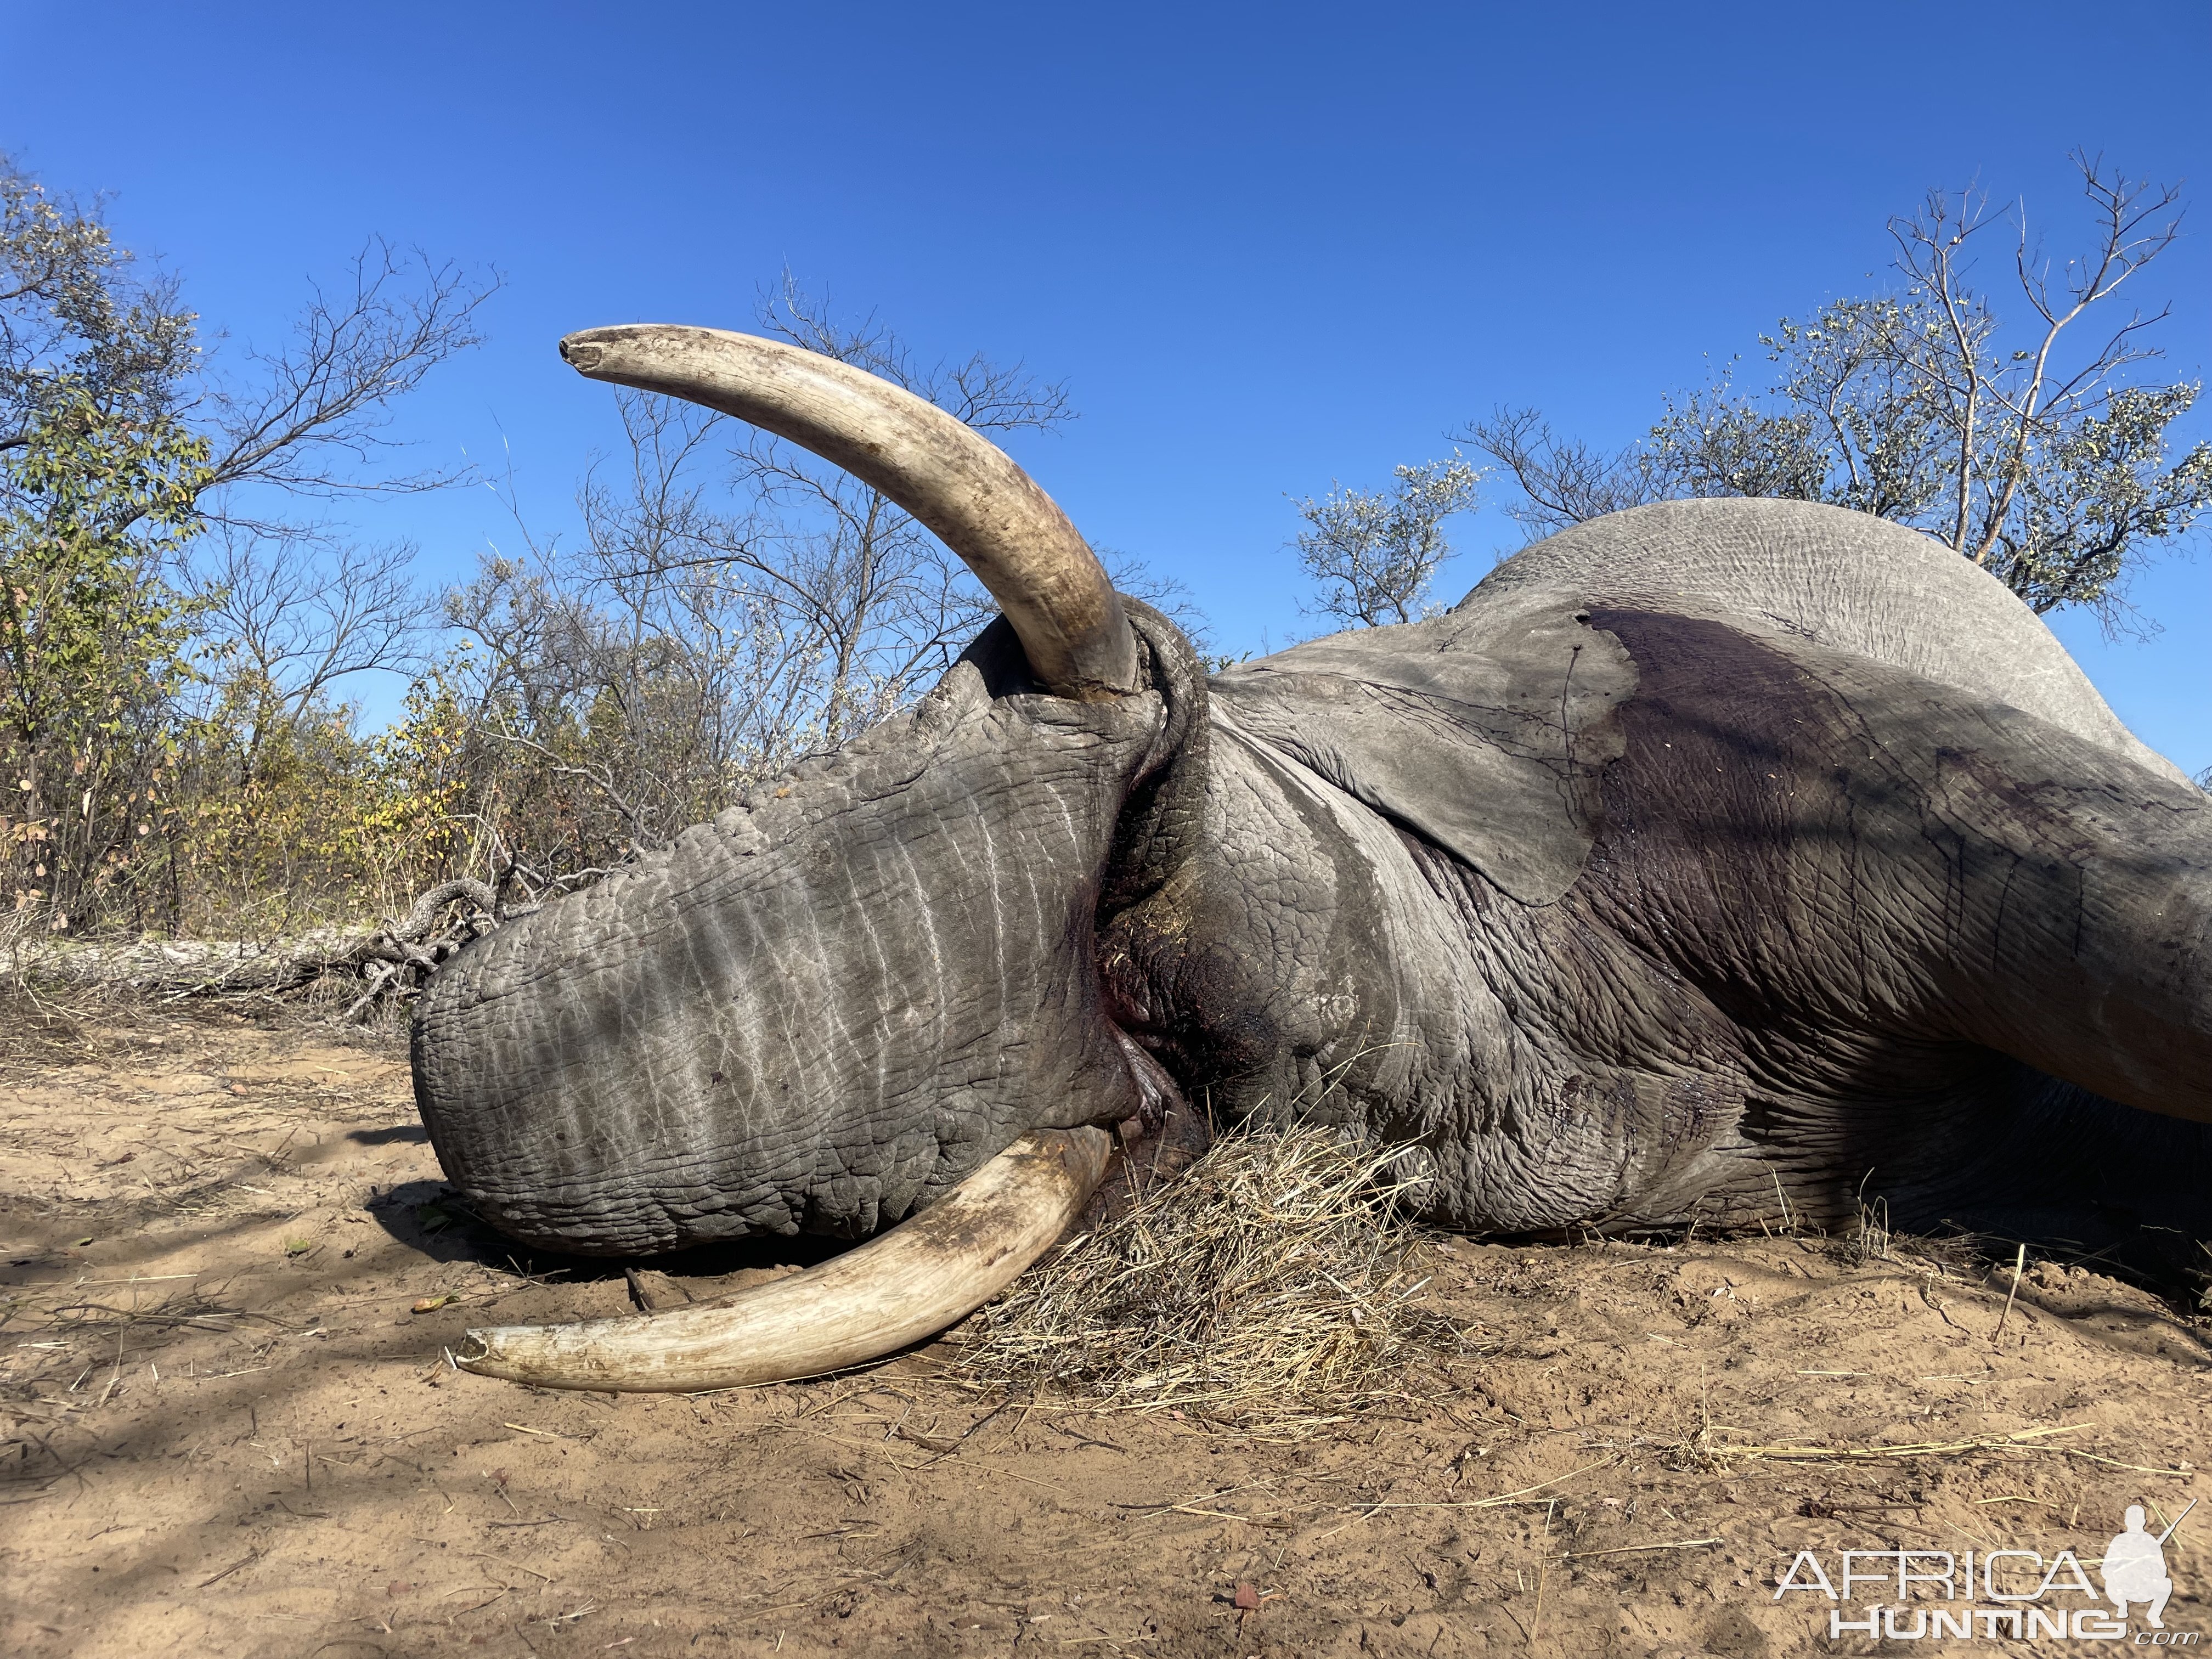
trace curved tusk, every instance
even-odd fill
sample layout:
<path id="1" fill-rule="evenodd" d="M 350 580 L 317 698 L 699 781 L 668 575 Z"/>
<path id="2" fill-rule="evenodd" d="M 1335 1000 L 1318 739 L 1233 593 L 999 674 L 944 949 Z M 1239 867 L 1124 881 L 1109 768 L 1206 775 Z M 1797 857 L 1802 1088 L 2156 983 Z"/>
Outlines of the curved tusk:
<path id="1" fill-rule="evenodd" d="M 1095 1127 L 1028 1133 L 923 1212 L 871 1242 L 817 1267 L 742 1293 L 728 1305 L 553 1326 L 518 1326 L 469 1330 L 455 1362 L 465 1370 L 544 1387 L 618 1391 L 697 1391 L 815 1376 L 884 1356 L 945 1329 L 989 1300 L 1046 1250 L 1085 1206 L 1104 1175 L 1113 1138 Z"/>
<path id="2" fill-rule="evenodd" d="M 582 331 L 561 341 L 562 356 L 586 376 L 701 404 L 766 428 L 826 459 L 884 493 L 937 534 L 973 570 L 1007 615 L 1039 679 L 1060 696 L 1097 702 L 1137 690 L 1139 672 L 1134 637 L 1102 565 L 1059 507 L 1009 458 L 965 423 L 920 398 L 836 359 L 778 342 L 725 331 L 673 325 L 633 325 Z"/>

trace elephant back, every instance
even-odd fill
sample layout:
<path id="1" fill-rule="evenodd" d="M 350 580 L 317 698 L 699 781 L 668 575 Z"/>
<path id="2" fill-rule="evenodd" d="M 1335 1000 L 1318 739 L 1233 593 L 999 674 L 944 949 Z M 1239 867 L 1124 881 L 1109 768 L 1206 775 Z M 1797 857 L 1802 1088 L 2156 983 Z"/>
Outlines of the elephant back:
<path id="1" fill-rule="evenodd" d="M 1799 501 L 1727 499 L 1662 502 L 1598 518 L 1528 547 L 1498 566 L 1452 613 L 1499 617 L 1569 599 L 1582 605 L 1651 609 L 1727 622 L 1770 637 L 1796 638 L 1868 657 L 2021 709 L 2179 781 L 2186 775 L 2129 732 L 2042 620 L 1991 574 L 1929 537 L 1863 513 Z"/>

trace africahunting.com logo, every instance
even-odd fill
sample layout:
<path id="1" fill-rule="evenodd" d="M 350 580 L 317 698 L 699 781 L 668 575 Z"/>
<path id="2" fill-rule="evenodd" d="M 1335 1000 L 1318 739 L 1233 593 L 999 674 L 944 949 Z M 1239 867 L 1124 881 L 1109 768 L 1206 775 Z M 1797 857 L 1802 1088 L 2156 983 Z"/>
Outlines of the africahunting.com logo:
<path id="1" fill-rule="evenodd" d="M 2148 1531 L 2143 1506 L 2126 1509 L 2124 1530 L 2109 1541 L 2101 1558 L 2086 1565 L 2069 1548 L 2047 1559 L 2035 1550 L 2006 1549 L 1954 1553 L 1905 1549 L 1844 1551 L 1831 1558 L 1812 1550 L 1800 1550 L 1778 1581 L 1774 1601 L 1801 1594 L 1826 1598 L 1826 1633 L 1832 1641 L 1853 1634 L 1888 1640 L 2127 1639 L 2143 1646 L 2191 1647 L 2199 1644 L 2201 1632 L 2166 1629 L 2163 1616 L 2175 1588 L 2165 1559 L 2166 1545 L 2195 1503 L 2194 1498 L 2160 1533 Z M 2094 1565 L 2102 1587 L 2089 1577 Z"/>

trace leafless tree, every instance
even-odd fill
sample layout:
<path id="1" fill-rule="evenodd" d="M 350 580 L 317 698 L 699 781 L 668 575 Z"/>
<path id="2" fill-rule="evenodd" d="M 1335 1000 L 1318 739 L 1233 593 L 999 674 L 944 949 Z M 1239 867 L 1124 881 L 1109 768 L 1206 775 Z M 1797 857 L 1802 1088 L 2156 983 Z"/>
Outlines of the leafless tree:
<path id="1" fill-rule="evenodd" d="M 1560 437 L 1536 409 L 1500 409 L 1491 418 L 1472 422 L 1455 437 L 1492 456 L 1508 471 L 1520 490 L 1520 500 L 1507 504 L 1504 510 L 1522 526 L 1532 540 L 1577 523 L 1664 498 L 1667 489 L 1651 450 L 1639 445 L 1616 453 L 1599 451 L 1583 441 Z"/>
<path id="2" fill-rule="evenodd" d="M 422 665 L 426 639 L 441 619 L 441 598 L 416 581 L 410 571 L 416 550 L 411 542 L 369 546 L 348 539 L 298 533 L 275 536 L 234 524 L 216 523 L 181 579 L 200 609 L 198 632 L 208 684 L 231 698 L 233 718 L 244 723 L 239 749 L 248 781 L 269 732 L 328 709 L 343 680 L 371 671 L 408 673 Z"/>
<path id="3" fill-rule="evenodd" d="M 333 290 L 317 285 L 294 319 L 289 339 L 272 348 L 246 348 L 240 373 L 222 374 L 219 353 L 196 413 L 211 441 L 204 510 L 210 518 L 260 530 L 269 527 L 238 501 L 248 486 L 264 485 L 295 499 L 417 492 L 448 487 L 465 476 L 459 468 L 394 469 L 403 446 L 387 434 L 392 405 L 440 365 L 480 343 L 479 313 L 498 281 L 376 239 L 355 254 L 344 281 Z"/>
<path id="4" fill-rule="evenodd" d="M 1914 526 L 1993 572 L 2038 611 L 2085 603 L 2120 621 L 2128 562 L 2149 545 L 2185 534 L 2212 501 L 2212 443 L 2168 457 L 2168 428 L 2196 403 L 2197 383 L 2144 380 L 2141 368 L 2162 355 L 2148 334 L 2169 313 L 2132 311 L 2080 341 L 2134 276 L 2172 244 L 2181 222 L 2177 191 L 2130 180 L 2086 152 L 2074 156 L 2092 228 L 2086 253 L 2054 265 L 2020 204 L 2008 220 L 1978 191 L 1930 192 L 1918 214 L 1890 222 L 1901 289 L 1869 299 L 1842 299 L 1760 339 L 1778 376 L 1762 396 L 1740 393 L 1725 374 L 1715 386 L 1674 400 L 1642 442 L 1613 455 L 1557 439 L 1534 410 L 1503 411 L 1461 434 L 1504 464 L 1522 488 L 1515 514 L 1535 534 L 1642 501 L 1683 496 L 1764 495 L 1827 501 Z M 2012 223 L 2011 274 L 2031 320 L 2016 344 L 1973 277 L 1973 257 L 1996 226 Z"/>
<path id="5" fill-rule="evenodd" d="M 374 670 L 403 671 L 420 664 L 422 642 L 440 617 L 441 600 L 411 580 L 412 544 L 360 544 L 317 515 L 298 516 L 300 502 L 437 490 L 464 481 L 466 468 L 402 465 L 403 444 L 388 435 L 392 404 L 441 364 L 481 342 L 477 317 L 498 282 L 374 239 L 362 247 L 337 288 L 314 287 L 280 345 L 245 348 L 237 373 L 212 368 L 189 411 L 205 436 L 208 457 L 197 503 L 202 533 L 184 546 L 177 580 L 199 605 L 201 659 L 246 726 L 240 747 L 248 769 L 269 731 L 318 710 L 347 677 Z"/>

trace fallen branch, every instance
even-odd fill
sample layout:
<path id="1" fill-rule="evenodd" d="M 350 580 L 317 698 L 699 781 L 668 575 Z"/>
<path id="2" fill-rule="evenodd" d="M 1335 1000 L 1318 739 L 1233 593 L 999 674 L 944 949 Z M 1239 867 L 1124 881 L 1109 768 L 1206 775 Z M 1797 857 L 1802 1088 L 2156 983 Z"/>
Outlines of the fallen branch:
<path id="1" fill-rule="evenodd" d="M 2001 1437 L 1938 1443 L 1933 1442 L 1846 1448 L 1777 1445 L 1742 1446 L 1709 1442 L 1699 1449 L 1715 1459 L 1765 1459 L 1790 1462 L 1898 1460 L 1997 1450 L 2072 1450 L 2069 1448 L 2033 1444 L 2046 1437 L 2094 1427 L 2088 1423 L 2027 1429 Z"/>
<path id="2" fill-rule="evenodd" d="M 81 988 L 121 988 L 161 992 L 262 991 L 295 988 L 354 958 L 376 936 L 368 930 L 319 929 L 286 941 L 141 939 L 95 942 L 51 939 L 21 944 L 10 954 L 15 978 L 35 984 Z"/>
<path id="3" fill-rule="evenodd" d="M 125 989 L 172 997 L 279 993 L 301 989 L 330 975 L 359 976 L 365 987 L 343 1015 L 349 1023 L 388 993 L 412 994 L 453 952 L 504 919 L 490 885 L 473 879 L 456 879 L 433 887 L 416 899 L 405 918 L 388 928 L 318 928 L 289 939 L 272 940 L 77 940 L 49 937 L 18 940 L 7 954 L 13 976 L 20 985 L 87 989 Z"/>

